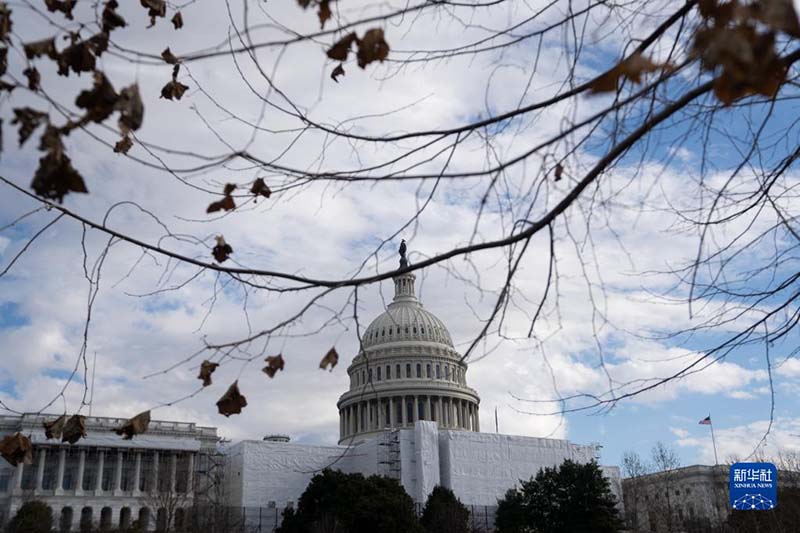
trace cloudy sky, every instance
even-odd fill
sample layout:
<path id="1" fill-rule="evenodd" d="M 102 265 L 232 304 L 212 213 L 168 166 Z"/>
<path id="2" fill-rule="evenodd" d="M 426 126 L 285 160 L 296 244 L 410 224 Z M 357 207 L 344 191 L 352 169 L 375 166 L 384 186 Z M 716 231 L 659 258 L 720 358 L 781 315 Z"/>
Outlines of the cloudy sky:
<path id="1" fill-rule="evenodd" d="M 186 26 L 177 32 L 168 21 L 175 7 L 151 29 L 139 4 L 119 9 L 129 26 L 114 33 L 115 47 L 97 62 L 117 89 L 138 82 L 145 106 L 145 121 L 127 158 L 110 150 L 119 134 L 95 124 L 66 138 L 69 153 L 91 193 L 67 195 L 64 207 L 144 242 L 209 262 L 214 235 L 224 235 L 239 266 L 335 280 L 394 269 L 400 237 L 408 239 L 412 263 L 466 244 L 503 238 L 532 202 L 534 215 L 553 205 L 609 142 L 602 130 L 570 158 L 561 184 L 548 181 L 535 201 L 531 192 L 546 161 L 536 156 L 505 174 L 482 205 L 489 178 L 338 183 L 320 181 L 296 186 L 285 176 L 238 157 L 219 163 L 222 155 L 245 150 L 262 160 L 311 171 L 361 168 L 384 163 L 419 146 L 420 140 L 378 143 L 336 138 L 303 125 L 292 114 L 295 105 L 314 121 L 366 136 L 456 126 L 542 99 L 564 89 L 560 82 L 571 67 L 571 26 L 500 50 L 418 62 L 388 62 L 359 69 L 351 58 L 338 84 L 328 77 L 334 65 L 323 53 L 339 36 L 328 35 L 294 45 L 257 48 L 256 52 L 185 62 L 179 79 L 190 88 L 179 102 L 157 98 L 172 71 L 169 65 L 129 53 L 130 49 L 157 56 L 166 45 L 179 57 L 193 51 L 276 41 L 319 28 L 316 14 L 287 0 L 253 3 L 246 14 L 239 3 L 191 2 L 181 9 Z M 627 157 L 555 225 L 557 278 L 530 339 L 530 321 L 545 290 L 550 257 L 547 234 L 534 237 L 519 268 L 501 331 L 494 329 L 472 354 L 468 381 L 481 395 L 481 428 L 493 431 L 495 408 L 501 433 L 564 438 L 603 445 L 602 462 L 617 465 L 627 449 L 646 455 L 658 440 L 675 447 L 685 464 L 713 462 L 709 431 L 697 421 L 712 414 L 720 459 L 749 456 L 767 430 L 774 389 L 774 422 L 763 453 L 800 449 L 800 361 L 791 357 L 795 334 L 772 347 L 770 370 L 761 346 L 745 346 L 700 372 L 622 401 L 610 409 L 558 414 L 563 396 L 605 394 L 610 387 L 670 376 L 737 327 L 735 323 L 715 333 L 676 338 L 664 335 L 696 325 L 715 312 L 714 301 L 689 314 L 685 288 L 671 272 L 692 260 L 698 236 L 673 210 L 694 207 L 701 159 L 708 184 L 724 182 L 740 149 L 716 131 L 706 138 L 705 151 L 678 122 L 653 136 L 653 149 Z M 358 349 L 358 335 L 392 298 L 391 281 L 358 289 L 332 291 L 287 326 L 232 353 L 213 376 L 214 384 L 195 395 L 203 345 L 233 342 L 281 324 L 322 291 L 268 292 L 116 241 L 107 251 L 109 236 L 65 217 L 43 232 L 0 280 L 0 400 L 13 411 L 88 412 L 83 395 L 92 395 L 91 414 L 126 417 L 154 407 L 153 417 L 216 426 L 223 437 L 242 439 L 283 432 L 302 442 L 335 443 L 338 430 L 337 398 L 347 387 L 347 365 Z M 559 4 L 525 23 L 545 2 L 508 2 L 481 10 L 442 8 L 357 27 L 382 26 L 396 60 L 426 58 L 421 51 L 455 48 L 519 23 L 519 36 L 546 27 L 566 14 Z M 442 143 L 425 148 L 386 172 L 468 172 L 512 157 L 609 103 L 609 97 L 580 98 L 473 134 L 454 150 Z M 422 303 L 446 323 L 459 350 L 466 351 L 490 314 L 507 273 L 507 251 L 489 249 L 416 272 Z M 583 52 L 574 72 L 577 80 L 590 80 L 619 57 L 628 39 L 655 27 L 671 2 L 652 3 L 652 17 L 623 21 L 600 11 L 580 19 Z M 0 272 L 9 265 L 35 234 L 58 215 L 41 209 L 10 227 L 5 226 L 40 204 L 3 183 L 0 198 Z M 34 97 L 20 89 L 2 99 L 2 114 L 26 104 L 48 112 L 61 124 L 60 103 L 72 109 L 75 93 L 92 85 L 89 75 L 58 77 L 51 62 L 38 61 L 46 93 Z M 27 190 L 39 159 L 38 134 L 18 150 L 15 129 L 5 121 L 0 175 Z M 278 192 L 224 216 L 204 213 L 225 183 L 248 184 L 260 176 Z M 29 42 L 57 32 L 32 2 L 15 5 L 15 32 Z M 241 415 L 225 418 L 216 413 L 215 401 L 236 378 L 249 404 Z M 340 23 L 391 11 L 390 3 L 339 2 L 333 11 Z M 282 352 L 287 367 L 272 380 L 259 371 L 264 356 Z M 344 359 L 331 373 L 317 369 L 318 360 L 333 345 Z M 722 118 L 732 131 L 750 125 L 732 112 Z M 20 80 L 23 56 L 11 53 L 9 71 Z M 89 5 L 81 5 L 78 18 L 92 20 Z M 418 218 L 380 248 L 420 210 Z M 247 17 L 252 32 L 238 35 Z M 89 300 L 94 301 L 88 330 L 86 320 Z M 770 131 L 786 127 L 779 115 Z M 757 262 L 760 249 L 743 258 Z M 752 232 L 770 223 L 757 219 Z"/>

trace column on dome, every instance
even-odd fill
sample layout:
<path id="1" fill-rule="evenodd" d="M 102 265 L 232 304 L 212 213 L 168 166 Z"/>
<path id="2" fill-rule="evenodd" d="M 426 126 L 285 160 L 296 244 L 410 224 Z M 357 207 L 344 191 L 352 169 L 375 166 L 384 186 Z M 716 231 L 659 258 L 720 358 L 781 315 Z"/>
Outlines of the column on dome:
<path id="1" fill-rule="evenodd" d="M 479 405 L 475 404 L 475 430 L 476 432 L 480 432 L 479 411 Z"/>
<path id="2" fill-rule="evenodd" d="M 412 418 L 412 424 L 419 420 L 419 399 L 417 395 L 414 395 Z"/>
<path id="3" fill-rule="evenodd" d="M 396 425 L 396 413 L 394 401 L 394 397 L 389 397 L 389 427 L 394 429 Z"/>
<path id="4" fill-rule="evenodd" d="M 466 401 L 462 399 L 461 403 L 462 413 L 462 424 L 463 428 L 469 430 L 468 412 L 467 410 L 468 406 Z"/>
<path id="5" fill-rule="evenodd" d="M 433 419 L 432 415 L 431 404 L 431 397 L 429 394 L 426 398 L 425 419 L 429 421 Z"/>
<path id="6" fill-rule="evenodd" d="M 408 421 L 407 420 L 407 401 L 406 396 L 402 396 L 400 397 L 401 401 L 401 422 L 403 427 L 407 425 Z"/>
<path id="7" fill-rule="evenodd" d="M 436 418 L 437 424 L 439 427 L 443 427 L 442 411 L 441 406 L 442 397 L 438 396 L 436 399 L 435 405 L 436 413 Z"/>

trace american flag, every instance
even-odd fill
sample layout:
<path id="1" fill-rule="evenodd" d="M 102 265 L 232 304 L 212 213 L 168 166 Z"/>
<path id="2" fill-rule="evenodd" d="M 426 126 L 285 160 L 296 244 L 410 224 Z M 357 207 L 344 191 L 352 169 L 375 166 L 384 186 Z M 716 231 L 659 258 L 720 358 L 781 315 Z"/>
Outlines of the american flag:
<path id="1" fill-rule="evenodd" d="M 712 424 L 710 415 L 700 421 L 699 422 L 700 425 L 710 425 Z"/>

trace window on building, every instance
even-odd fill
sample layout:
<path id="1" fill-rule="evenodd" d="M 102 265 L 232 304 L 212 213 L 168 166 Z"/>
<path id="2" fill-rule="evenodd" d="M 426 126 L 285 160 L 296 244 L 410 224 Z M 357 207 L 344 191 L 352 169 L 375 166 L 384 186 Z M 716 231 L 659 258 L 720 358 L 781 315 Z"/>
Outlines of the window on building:
<path id="1" fill-rule="evenodd" d="M 386 378 L 387 380 L 391 379 L 391 367 L 390 365 L 386 365 Z"/>
<path id="2" fill-rule="evenodd" d="M 431 368 L 431 364 L 427 364 L 426 367 L 426 376 L 427 378 L 431 378 L 432 376 Z"/>
<path id="3" fill-rule="evenodd" d="M 382 367 L 378 366 L 376 370 L 376 379 L 377 381 L 381 381 L 382 377 Z"/>
<path id="4" fill-rule="evenodd" d="M 418 363 L 416 366 L 416 376 L 417 378 L 421 378 L 422 377 L 421 364 Z"/>
<path id="5" fill-rule="evenodd" d="M 361 375 L 361 383 L 362 385 L 366 383 L 366 374 L 364 370 L 362 370 Z"/>
<path id="6" fill-rule="evenodd" d="M 441 368 L 439 364 L 437 364 L 436 367 L 436 377 L 437 379 L 441 379 Z"/>
<path id="7" fill-rule="evenodd" d="M 449 381 L 450 379 L 450 367 L 447 365 L 445 365 L 445 379 Z"/>
<path id="8" fill-rule="evenodd" d="M 4 464 L 0 466 L 0 493 L 9 491 L 12 477 L 13 477 L 14 470 L 11 468 L 9 468 Z"/>
<path id="9" fill-rule="evenodd" d="M 391 337 L 393 330 L 393 329 L 391 326 L 389 329 L 389 334 Z"/>
<path id="10" fill-rule="evenodd" d="M 399 379 L 402 377 L 401 374 L 401 366 L 400 364 L 396 364 L 395 371 L 396 378 Z"/>
<path id="11" fill-rule="evenodd" d="M 407 378 L 411 378 L 412 377 L 411 364 L 406 364 L 406 376 Z"/>
<path id="12" fill-rule="evenodd" d="M 373 378 L 373 372 L 371 368 L 369 369 L 368 370 L 368 383 L 372 382 Z"/>

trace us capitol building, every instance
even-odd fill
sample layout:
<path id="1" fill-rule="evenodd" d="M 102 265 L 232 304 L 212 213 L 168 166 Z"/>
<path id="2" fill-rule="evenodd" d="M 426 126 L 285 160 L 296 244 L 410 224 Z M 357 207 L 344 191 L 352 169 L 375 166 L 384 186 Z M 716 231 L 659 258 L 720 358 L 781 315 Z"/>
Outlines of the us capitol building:
<path id="1" fill-rule="evenodd" d="M 494 506 L 508 489 L 536 474 L 542 467 L 558 465 L 566 459 L 584 463 L 597 459 L 598 446 L 575 444 L 565 440 L 480 432 L 478 393 L 467 385 L 468 367 L 458 352 L 444 323 L 424 307 L 416 295 L 414 273 L 402 273 L 394 277 L 395 296 L 384 312 L 372 321 L 361 338 L 361 349 L 348 368 L 350 386 L 337 403 L 339 414 L 339 445 L 315 445 L 295 443 L 282 436 L 240 441 L 220 449 L 215 428 L 199 427 L 191 423 L 151 422 L 149 432 L 124 441 L 108 431 L 122 422 L 118 419 L 88 418 L 87 437 L 73 445 L 52 443 L 44 439 L 40 416 L 0 417 L 0 435 L 20 431 L 33 436 L 35 464 L 12 468 L 6 463 L 0 471 L 0 518 L 9 519 L 27 496 L 43 500 L 53 508 L 55 521 L 62 531 L 77 530 L 81 518 L 106 528 L 125 526 L 137 518 L 151 530 L 165 520 L 157 498 L 158 493 L 186 493 L 173 520 L 176 525 L 197 497 L 196 489 L 208 469 L 206 457 L 216 453 L 224 457 L 220 482 L 225 505 L 234 508 L 281 509 L 295 504 L 315 472 L 327 467 L 367 476 L 375 474 L 396 478 L 415 501 L 423 505 L 435 485 L 447 486 L 467 505 Z M 621 497 L 619 468 L 603 467 L 614 491 Z M 407 265 L 401 253 L 401 268 Z"/>

